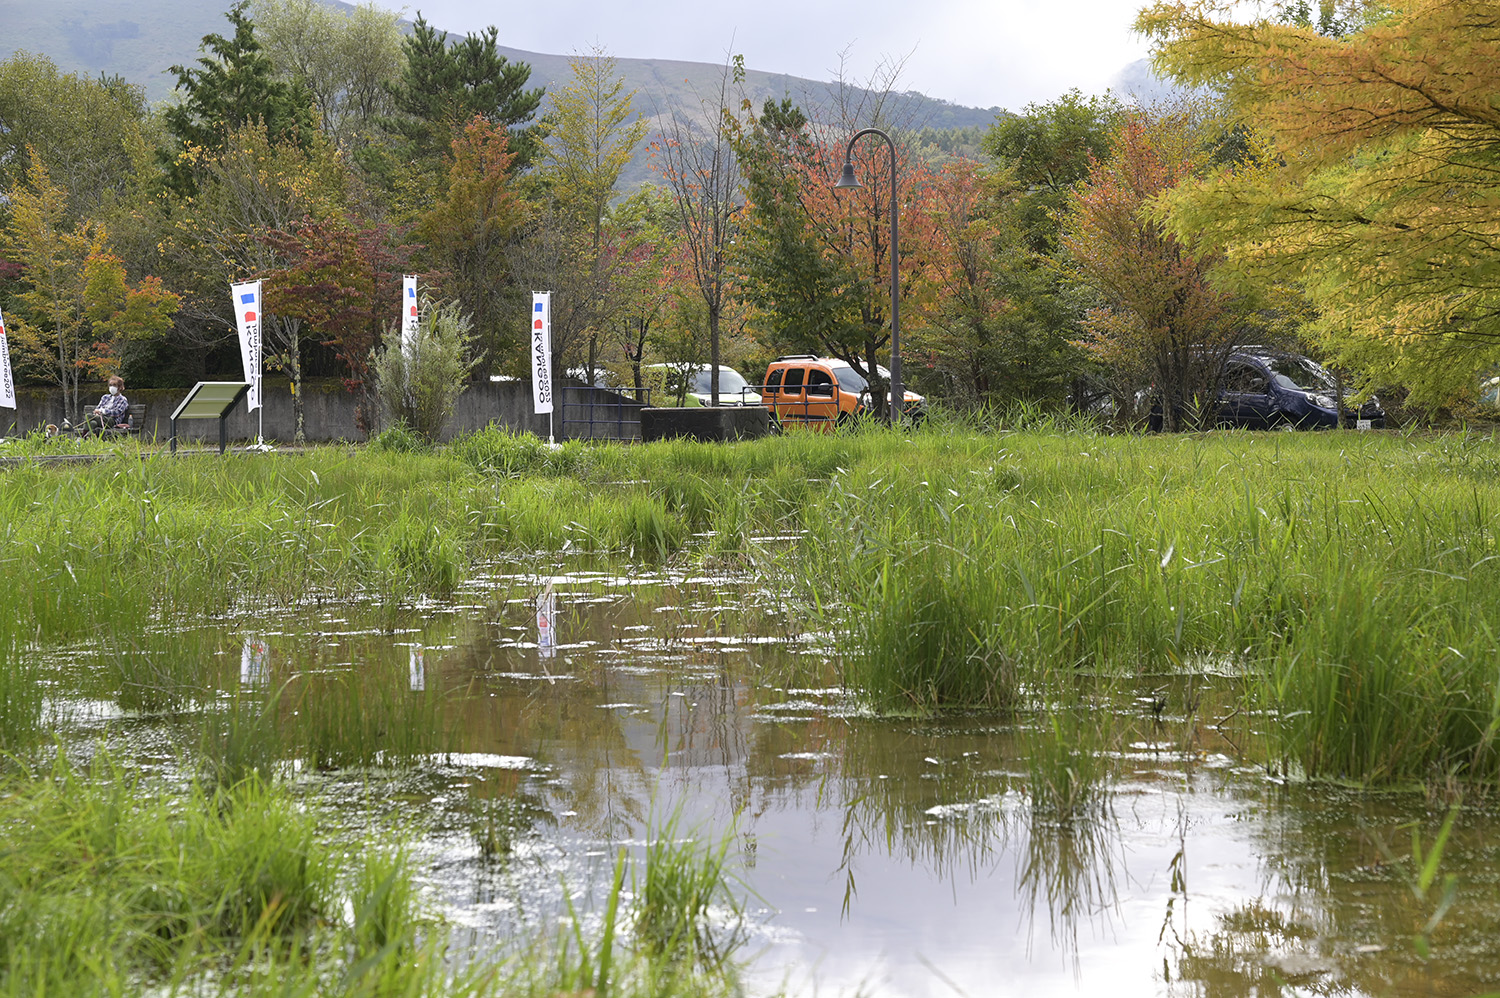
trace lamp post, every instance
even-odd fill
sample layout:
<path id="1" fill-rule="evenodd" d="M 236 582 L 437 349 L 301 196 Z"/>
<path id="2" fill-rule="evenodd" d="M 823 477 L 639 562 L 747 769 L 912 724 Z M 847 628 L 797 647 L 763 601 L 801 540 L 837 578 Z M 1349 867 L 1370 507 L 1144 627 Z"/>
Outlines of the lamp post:
<path id="1" fill-rule="evenodd" d="M 893 426 L 899 424 L 904 403 L 899 333 L 899 244 L 896 149 L 888 133 L 873 127 L 859 130 L 850 138 L 846 151 L 846 160 L 839 180 L 835 185 L 835 189 L 849 189 L 863 187 L 855 177 L 852 162 L 852 152 L 855 142 L 867 135 L 877 135 L 884 139 L 890 151 L 891 203 L 890 209 L 891 299 L 891 352 L 890 419 Z"/>

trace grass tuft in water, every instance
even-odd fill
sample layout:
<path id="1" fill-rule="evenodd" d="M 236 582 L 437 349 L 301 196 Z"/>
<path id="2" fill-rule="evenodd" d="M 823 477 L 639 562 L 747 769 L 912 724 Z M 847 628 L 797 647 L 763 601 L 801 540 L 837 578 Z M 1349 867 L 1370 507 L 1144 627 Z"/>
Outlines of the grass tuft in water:
<path id="1" fill-rule="evenodd" d="M 681 811 L 674 811 L 660 826 L 652 830 L 645 850 L 644 869 L 634 882 L 633 931 L 638 944 L 651 956 L 712 969 L 724 966 L 743 940 L 743 905 L 731 887 L 727 863 L 733 835 L 723 835 L 717 842 L 705 843 L 694 832 L 682 829 Z"/>

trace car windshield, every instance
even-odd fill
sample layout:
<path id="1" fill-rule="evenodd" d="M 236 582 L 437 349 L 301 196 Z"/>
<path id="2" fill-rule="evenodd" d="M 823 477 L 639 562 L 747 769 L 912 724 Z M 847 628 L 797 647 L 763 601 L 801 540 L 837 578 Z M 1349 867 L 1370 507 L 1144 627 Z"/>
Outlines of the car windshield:
<path id="1" fill-rule="evenodd" d="M 737 395 L 750 386 L 745 378 L 732 368 L 719 367 L 719 391 L 721 395 Z M 710 376 L 710 370 L 698 370 L 693 377 L 692 392 L 706 394 L 711 391 Z"/>
<path id="2" fill-rule="evenodd" d="M 865 391 L 868 387 L 868 380 L 851 366 L 837 366 L 832 369 L 842 389 L 847 392 L 856 393 Z M 890 372 L 884 365 L 877 365 L 878 372 L 888 383 L 890 379 Z"/>
<path id="3" fill-rule="evenodd" d="M 1279 357 L 1265 359 L 1280 387 L 1304 391 L 1315 391 L 1336 390 L 1337 382 L 1325 368 L 1310 359 L 1298 357 Z"/>

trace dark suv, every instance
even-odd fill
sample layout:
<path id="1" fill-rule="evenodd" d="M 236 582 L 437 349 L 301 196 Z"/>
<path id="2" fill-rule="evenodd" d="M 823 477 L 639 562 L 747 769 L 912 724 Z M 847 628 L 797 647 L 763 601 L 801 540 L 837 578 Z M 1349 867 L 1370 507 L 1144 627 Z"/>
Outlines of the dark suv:
<path id="1" fill-rule="evenodd" d="M 1257 347 L 1238 347 L 1227 357 L 1220 378 L 1215 423 L 1251 429 L 1290 428 L 1330 428 L 1339 426 L 1340 383 L 1329 371 L 1316 362 L 1301 355 Z M 1345 412 L 1360 424 L 1375 428 L 1384 427 L 1386 418 L 1377 398 L 1369 398 L 1356 410 L 1352 409 L 1347 392 L 1343 398 Z M 1160 429 L 1161 413 L 1158 401 L 1151 414 L 1152 429 Z"/>

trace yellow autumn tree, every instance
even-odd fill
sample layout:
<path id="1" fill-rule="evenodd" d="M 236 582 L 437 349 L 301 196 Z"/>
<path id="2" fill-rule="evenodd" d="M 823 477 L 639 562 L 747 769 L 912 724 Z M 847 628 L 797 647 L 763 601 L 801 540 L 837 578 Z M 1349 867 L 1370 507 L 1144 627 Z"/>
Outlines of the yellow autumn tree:
<path id="1" fill-rule="evenodd" d="M 0 249 L 21 267 L 17 290 L 7 311 L 11 340 L 23 368 L 42 373 L 63 390 L 65 411 L 75 418 L 81 414 L 80 383 L 85 375 L 98 376 L 117 369 L 125 346 L 132 340 L 147 340 L 164 334 L 181 300 L 152 276 L 131 287 L 120 259 L 111 251 L 105 227 L 86 221 L 69 223 L 69 192 L 52 179 L 41 159 L 32 154 L 25 181 L 4 191 L 10 210 L 9 222 L 0 234 Z"/>
<path id="2" fill-rule="evenodd" d="M 1156 68 L 1185 85 L 1219 87 L 1240 117 L 1250 149 L 1233 164 L 1175 189 L 1159 202 L 1164 218 L 1181 239 L 1216 243 L 1242 280 L 1297 282 L 1320 314 L 1311 327 L 1335 355 L 1378 380 L 1408 384 L 1414 402 L 1437 405 L 1473 387 L 1476 372 L 1500 362 L 1500 143 L 1500 5 L 1496 0 L 1391 0 L 1385 2 L 1325 4 L 1318 25 L 1255 15 L 1260 8 L 1224 0 L 1160 0 L 1139 13 L 1136 28 L 1156 40 Z"/>

